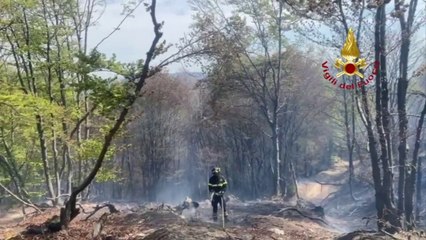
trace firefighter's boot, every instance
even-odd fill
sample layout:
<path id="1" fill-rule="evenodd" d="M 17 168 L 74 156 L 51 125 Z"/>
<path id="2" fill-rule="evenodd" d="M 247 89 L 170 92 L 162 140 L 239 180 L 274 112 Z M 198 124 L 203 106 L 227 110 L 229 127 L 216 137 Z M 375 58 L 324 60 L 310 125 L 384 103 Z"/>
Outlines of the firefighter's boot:
<path id="1" fill-rule="evenodd" d="M 217 213 L 213 213 L 213 217 L 212 215 L 213 221 L 215 221 L 215 223 L 218 219 L 218 214 Z"/>

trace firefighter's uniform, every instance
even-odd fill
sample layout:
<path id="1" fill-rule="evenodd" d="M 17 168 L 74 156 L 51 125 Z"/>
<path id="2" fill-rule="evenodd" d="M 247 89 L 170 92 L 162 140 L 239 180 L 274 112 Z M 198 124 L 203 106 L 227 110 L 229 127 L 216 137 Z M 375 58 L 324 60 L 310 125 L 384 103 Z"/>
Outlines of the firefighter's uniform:
<path id="1" fill-rule="evenodd" d="M 210 193 L 212 193 L 211 202 L 213 209 L 213 220 L 217 222 L 217 218 L 218 204 L 221 204 L 223 201 L 223 207 L 222 205 L 224 212 L 224 217 L 227 217 L 226 206 L 225 200 L 224 198 L 222 202 L 222 199 L 227 187 L 227 183 L 226 179 L 222 176 L 220 174 L 220 168 L 216 168 L 218 167 L 212 169 L 212 175 L 209 180 L 209 185 L 208 183 Z"/>

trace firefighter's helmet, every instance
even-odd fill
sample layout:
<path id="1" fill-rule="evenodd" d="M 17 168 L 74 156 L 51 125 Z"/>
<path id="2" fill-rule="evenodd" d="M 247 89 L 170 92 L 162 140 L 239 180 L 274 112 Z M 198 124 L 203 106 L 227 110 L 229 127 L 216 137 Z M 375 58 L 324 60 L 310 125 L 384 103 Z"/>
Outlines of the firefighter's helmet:
<path id="1" fill-rule="evenodd" d="M 211 170 L 213 175 L 218 175 L 221 171 L 222 170 L 218 167 L 215 167 Z"/>

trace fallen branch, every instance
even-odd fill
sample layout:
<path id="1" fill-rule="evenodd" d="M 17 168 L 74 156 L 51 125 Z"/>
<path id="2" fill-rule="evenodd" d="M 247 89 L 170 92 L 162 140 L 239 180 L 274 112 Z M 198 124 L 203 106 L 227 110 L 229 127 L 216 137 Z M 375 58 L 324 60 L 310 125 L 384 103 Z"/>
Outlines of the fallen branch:
<path id="1" fill-rule="evenodd" d="M 353 232 L 347 233 L 336 238 L 336 240 L 348 240 L 357 239 L 361 237 L 372 237 L 371 239 L 375 236 L 376 236 L 377 232 L 375 231 L 358 230 Z"/>
<path id="2" fill-rule="evenodd" d="M 97 212 L 102 209 L 106 207 L 110 208 L 109 209 L 110 214 L 119 212 L 115 207 L 114 205 L 110 204 L 105 204 L 103 205 L 98 205 L 95 207 L 93 212 L 83 220 L 86 221 Z"/>
<path id="3" fill-rule="evenodd" d="M 164 210 L 174 212 L 174 210 L 171 206 L 167 205 L 166 205 L 163 203 L 155 209 L 151 209 L 154 210 L 158 210 L 156 211 L 160 210 Z M 183 209 L 182 210 L 183 212 Z"/>
<path id="4" fill-rule="evenodd" d="M 315 221 L 319 221 L 325 224 L 325 225 L 329 225 L 328 223 L 323 220 L 324 219 L 308 216 L 303 213 L 303 212 L 298 209 L 294 207 L 289 207 L 282 209 L 277 212 L 276 214 L 285 213 L 283 212 L 290 211 L 294 211 L 298 213 L 302 216 L 311 220 Z"/>
<path id="5" fill-rule="evenodd" d="M 34 204 L 27 202 L 16 195 L 12 192 L 6 187 L 2 184 L 0 182 L 0 186 L 7 192 L 17 200 L 23 204 L 30 207 L 34 208 L 36 211 L 41 212 L 42 212 L 41 209 L 34 205 Z"/>
<path id="6" fill-rule="evenodd" d="M 75 205 L 79 206 L 80 210 L 81 209 L 84 214 L 88 214 L 88 212 L 86 212 L 82 205 L 79 203 L 78 203 Z"/>
<path id="7" fill-rule="evenodd" d="M 392 238 L 393 239 L 400 240 L 404 240 L 402 239 L 397 237 L 389 233 L 384 230 L 380 230 L 380 232 Z"/>

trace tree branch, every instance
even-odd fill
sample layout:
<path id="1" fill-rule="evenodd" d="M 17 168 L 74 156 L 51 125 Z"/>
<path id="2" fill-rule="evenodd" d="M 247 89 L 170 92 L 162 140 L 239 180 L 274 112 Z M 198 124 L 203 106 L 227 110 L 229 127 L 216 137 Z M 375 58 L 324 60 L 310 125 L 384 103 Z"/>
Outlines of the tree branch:
<path id="1" fill-rule="evenodd" d="M 127 18 L 129 18 L 134 11 L 138 8 L 143 1 L 141 0 L 139 0 L 139 1 L 134 8 L 129 11 L 116 27 L 106 36 L 102 39 L 101 40 L 101 41 L 97 43 L 93 49 L 93 51 L 97 49 L 100 45 L 117 31 L 118 31 Z"/>
<path id="2" fill-rule="evenodd" d="M 34 208 L 36 211 L 41 212 L 41 208 L 40 210 L 38 207 L 31 203 L 29 203 L 25 201 L 16 195 L 5 186 L 1 183 L 0 182 L 0 187 L 1 187 L 8 193 L 17 200 L 23 204 L 30 207 Z"/>
<path id="3" fill-rule="evenodd" d="M 81 124 L 86 120 L 91 113 L 93 113 L 93 111 L 97 108 L 97 104 L 96 104 L 87 112 L 86 112 L 84 116 L 80 119 L 78 121 L 76 125 L 73 130 L 72 130 L 70 134 L 70 138 L 72 138 L 74 134 L 78 129 Z"/>

